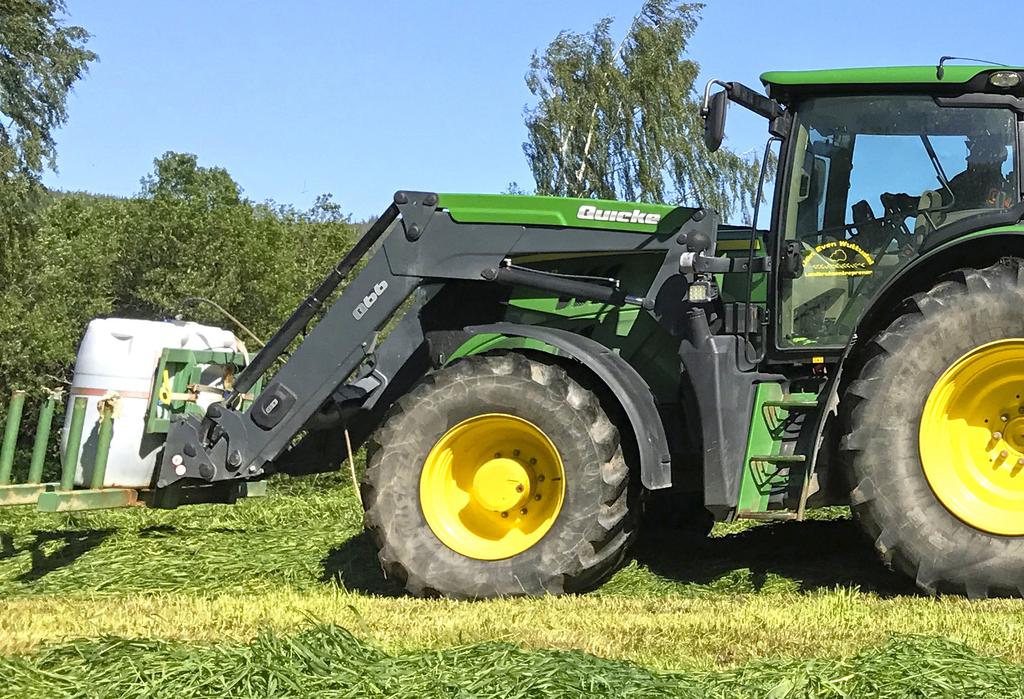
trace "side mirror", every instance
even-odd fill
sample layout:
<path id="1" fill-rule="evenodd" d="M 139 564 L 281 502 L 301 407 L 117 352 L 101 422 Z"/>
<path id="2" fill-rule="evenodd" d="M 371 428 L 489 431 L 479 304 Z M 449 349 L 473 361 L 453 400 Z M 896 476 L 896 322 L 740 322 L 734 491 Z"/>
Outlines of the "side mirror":
<path id="1" fill-rule="evenodd" d="M 725 128 L 729 99 L 726 91 L 722 90 L 713 95 L 708 102 L 708 108 L 704 116 L 705 124 L 704 142 L 710 152 L 715 152 L 721 148 L 725 134 Z"/>

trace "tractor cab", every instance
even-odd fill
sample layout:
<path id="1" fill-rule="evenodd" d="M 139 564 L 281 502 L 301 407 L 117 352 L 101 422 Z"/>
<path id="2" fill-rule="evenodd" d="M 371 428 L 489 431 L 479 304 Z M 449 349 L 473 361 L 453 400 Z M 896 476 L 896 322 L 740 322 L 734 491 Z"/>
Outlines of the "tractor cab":
<path id="1" fill-rule="evenodd" d="M 801 350 L 824 354 L 845 348 L 863 314 L 896 275 L 922 255 L 967 232 L 1013 224 L 1020 220 L 1022 171 L 1019 142 L 1024 105 L 1024 69 L 957 66 L 768 72 L 762 75 L 768 98 L 735 83 L 710 82 L 705 102 L 708 147 L 714 149 L 722 142 L 727 101 L 733 101 L 769 118 L 774 141 L 780 141 L 778 178 L 768 248 L 772 259 L 774 313 L 767 342 L 771 351 L 786 354 Z M 725 88 L 712 95 L 715 84 Z"/>

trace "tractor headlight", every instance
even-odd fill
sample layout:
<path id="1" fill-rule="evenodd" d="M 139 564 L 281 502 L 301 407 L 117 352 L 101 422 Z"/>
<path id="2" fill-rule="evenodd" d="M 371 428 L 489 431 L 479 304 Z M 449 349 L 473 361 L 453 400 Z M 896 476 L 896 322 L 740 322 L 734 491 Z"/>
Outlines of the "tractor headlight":
<path id="1" fill-rule="evenodd" d="M 697 303 L 709 301 L 713 296 L 713 294 L 710 282 L 705 280 L 698 280 L 689 285 L 687 296 L 688 301 Z"/>
<path id="2" fill-rule="evenodd" d="M 1020 84 L 1022 79 L 1020 73 L 1006 71 L 994 72 L 990 77 L 989 81 L 992 86 L 999 88 L 1007 89 L 1015 87 Z"/>

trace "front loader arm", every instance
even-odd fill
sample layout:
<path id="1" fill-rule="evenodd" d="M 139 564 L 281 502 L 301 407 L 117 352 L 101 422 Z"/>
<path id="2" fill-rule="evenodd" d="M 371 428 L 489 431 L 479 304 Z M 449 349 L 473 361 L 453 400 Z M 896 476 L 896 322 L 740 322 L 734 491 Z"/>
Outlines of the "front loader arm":
<path id="1" fill-rule="evenodd" d="M 376 333 L 424 280 L 416 274 L 395 273 L 385 249 L 403 241 L 412 245 L 420 237 L 436 204 L 437 196 L 427 193 L 399 193 L 395 202 L 292 315 L 236 381 L 235 394 L 244 393 L 265 373 L 309 324 L 327 298 L 380 239 L 388 238 L 302 341 L 249 409 L 243 412 L 233 410 L 234 394 L 222 404 L 213 404 L 203 419 L 191 417 L 171 425 L 156 481 L 157 489 L 188 481 L 201 483 L 258 478 L 266 474 L 266 465 L 284 451 L 297 433 L 373 350 Z M 364 390 L 372 393 L 372 382 L 368 382 Z M 387 235 L 392 226 L 398 235 Z"/>
<path id="2" fill-rule="evenodd" d="M 425 342 L 418 319 L 405 320 L 378 350 L 375 336 L 405 301 L 419 289 L 422 297 L 410 315 L 423 308 L 423 302 L 450 282 L 528 286 L 563 295 L 612 303 L 641 305 L 657 318 L 671 308 L 673 316 L 679 309 L 677 293 L 663 294 L 661 275 L 655 287 L 627 292 L 609 286 L 511 268 L 506 261 L 521 255 L 659 251 L 665 255 L 665 270 L 679 277 L 678 259 L 686 249 L 687 230 L 713 250 L 716 230 L 715 216 L 692 216 L 694 210 L 677 209 L 678 216 L 668 216 L 647 231 L 520 225 L 509 223 L 458 223 L 438 207 L 438 194 L 400 191 L 387 211 L 292 315 L 236 381 L 235 394 L 209 408 L 204 418 L 190 417 L 172 424 L 155 480 L 157 491 L 171 493 L 179 488 L 262 478 L 273 471 L 272 465 L 326 406 L 348 406 L 351 415 L 383 396 L 389 380 Z M 247 411 L 237 411 L 237 397 L 263 375 L 311 322 L 325 300 L 379 241 L 380 246 L 298 345 Z"/>

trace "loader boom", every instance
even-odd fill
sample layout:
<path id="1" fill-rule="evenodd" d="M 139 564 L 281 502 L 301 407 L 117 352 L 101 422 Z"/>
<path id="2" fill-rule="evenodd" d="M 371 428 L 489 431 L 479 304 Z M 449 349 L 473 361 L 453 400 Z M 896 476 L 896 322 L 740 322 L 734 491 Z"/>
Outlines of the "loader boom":
<path id="1" fill-rule="evenodd" d="M 157 490 L 238 480 L 258 480 L 275 471 L 273 464 L 314 421 L 318 414 L 358 422 L 361 410 L 371 405 L 428 338 L 418 315 L 445 283 L 464 282 L 482 286 L 530 287 L 561 296 L 618 305 L 635 305 L 671 326 L 683 315 L 687 285 L 701 275 L 695 271 L 687 277 L 680 273 L 680 258 L 714 251 L 717 220 L 697 209 L 658 207 L 660 213 L 638 217 L 631 211 L 612 224 L 620 228 L 569 228 L 509 223 L 457 223 L 439 203 L 436 193 L 398 192 L 394 203 L 282 326 L 236 382 L 235 393 L 241 394 L 273 365 L 309 323 L 349 272 L 380 242 L 380 246 L 293 351 L 248 410 L 235 410 L 236 396 L 208 408 L 205 418 L 187 417 L 171 426 L 156 483 Z M 567 254 L 583 249 L 593 252 L 658 252 L 665 259 L 650 289 L 622 289 L 616 279 L 593 279 L 538 272 L 509 262 L 524 255 Z M 421 290 L 406 321 L 378 347 L 377 333 L 416 290 Z M 592 213 L 594 200 L 580 200 L 581 222 Z M 463 325 L 439 330 L 466 334 Z"/>

